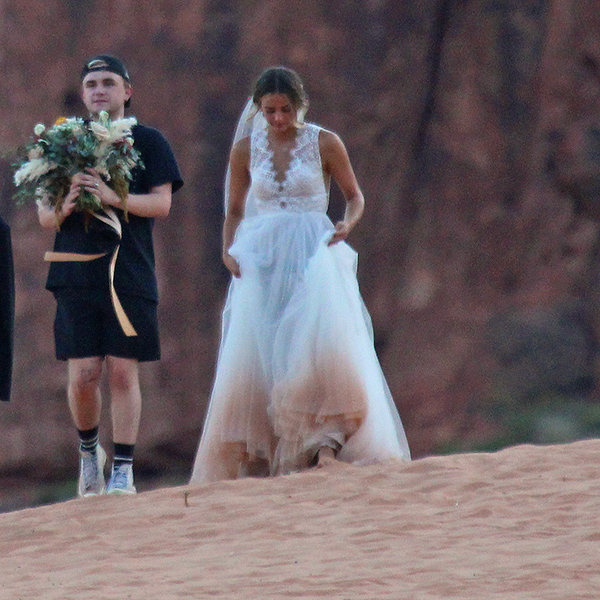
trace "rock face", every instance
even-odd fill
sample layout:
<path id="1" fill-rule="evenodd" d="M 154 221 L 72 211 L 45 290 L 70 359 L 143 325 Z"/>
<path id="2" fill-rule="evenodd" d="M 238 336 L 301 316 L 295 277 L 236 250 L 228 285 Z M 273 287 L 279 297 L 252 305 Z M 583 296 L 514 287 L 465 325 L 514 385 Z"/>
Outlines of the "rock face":
<path id="1" fill-rule="evenodd" d="M 485 412 L 504 393 L 517 405 L 549 392 L 592 398 L 597 379 L 600 281 L 597 236 L 600 205 L 600 1 L 489 0 L 341 1 L 314 0 L 210 1 L 143 3 L 52 0 L 24 5 L 8 0 L 0 3 L 3 88 L 0 98 L 0 144 L 3 152 L 26 140 L 34 123 L 79 111 L 78 74 L 85 59 L 98 52 L 113 52 L 127 62 L 134 81 L 132 115 L 163 130 L 175 149 L 187 185 L 176 197 L 170 217 L 156 226 L 164 360 L 143 368 L 144 413 L 138 457 L 159 472 L 190 466 L 211 385 L 219 333 L 219 314 L 228 279 L 219 259 L 223 176 L 234 123 L 255 78 L 267 65 L 288 64 L 303 74 L 312 105 L 308 118 L 339 133 L 346 142 L 367 200 L 366 215 L 350 240 L 360 253 L 359 280 L 373 319 L 377 348 L 416 457 L 461 440 L 475 444 L 499 427 Z M 0 472 L 54 473 L 76 464 L 65 398 L 65 366 L 54 361 L 52 333 L 53 299 L 43 290 L 46 268 L 41 259 L 53 236 L 39 230 L 33 207 L 13 207 L 9 163 L 3 161 L 0 174 L 2 214 L 12 225 L 17 279 L 16 364 L 14 402 L 0 408 Z M 334 190 L 331 211 L 334 218 L 342 212 L 341 196 Z"/>

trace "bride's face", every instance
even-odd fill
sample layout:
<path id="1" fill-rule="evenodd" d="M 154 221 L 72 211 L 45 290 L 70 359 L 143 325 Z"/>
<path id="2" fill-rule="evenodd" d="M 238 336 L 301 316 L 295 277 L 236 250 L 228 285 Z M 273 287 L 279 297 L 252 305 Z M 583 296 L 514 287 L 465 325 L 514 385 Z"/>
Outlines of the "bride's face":
<path id="1" fill-rule="evenodd" d="M 260 108 L 270 127 L 279 133 L 283 133 L 296 126 L 297 120 L 297 111 L 287 95 L 276 93 L 274 94 L 267 94 L 261 98 Z"/>

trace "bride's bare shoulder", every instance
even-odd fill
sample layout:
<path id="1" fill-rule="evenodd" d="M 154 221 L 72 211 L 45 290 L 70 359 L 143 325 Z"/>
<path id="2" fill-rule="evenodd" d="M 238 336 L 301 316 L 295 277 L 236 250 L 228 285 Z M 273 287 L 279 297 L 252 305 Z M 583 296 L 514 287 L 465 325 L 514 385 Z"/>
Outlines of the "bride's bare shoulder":
<path id="1" fill-rule="evenodd" d="M 249 152 L 250 150 L 250 138 L 249 136 L 241 139 L 236 142 L 232 147 L 232 151 L 241 152 Z"/>
<path id="2" fill-rule="evenodd" d="M 247 161 L 250 156 L 250 137 L 245 137 L 235 143 L 232 147 L 230 155 L 231 158 L 236 160 Z"/>
<path id="3" fill-rule="evenodd" d="M 343 146 L 343 143 L 339 135 L 331 131 L 321 127 L 319 129 L 319 143 L 322 148 L 329 148 Z"/>
<path id="4" fill-rule="evenodd" d="M 336 159 L 340 152 L 345 153 L 345 146 L 339 135 L 329 130 L 321 128 L 319 132 L 319 148 L 323 159 Z"/>

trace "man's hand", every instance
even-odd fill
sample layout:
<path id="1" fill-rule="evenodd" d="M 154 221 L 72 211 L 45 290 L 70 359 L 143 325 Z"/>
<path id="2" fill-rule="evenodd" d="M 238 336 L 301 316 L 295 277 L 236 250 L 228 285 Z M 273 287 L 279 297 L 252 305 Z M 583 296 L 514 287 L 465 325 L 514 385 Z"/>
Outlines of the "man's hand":
<path id="1" fill-rule="evenodd" d="M 57 215 L 63 220 L 73 213 L 76 207 L 76 201 L 78 197 L 80 192 L 80 188 L 72 182 L 69 191 L 65 197 L 62 204 L 61 209 Z"/>
<path id="2" fill-rule="evenodd" d="M 73 176 L 72 183 L 87 191 L 99 199 L 100 203 L 116 207 L 121 207 L 121 198 L 104 182 L 95 169 L 91 168 L 87 168 L 85 172 L 78 173 Z"/>

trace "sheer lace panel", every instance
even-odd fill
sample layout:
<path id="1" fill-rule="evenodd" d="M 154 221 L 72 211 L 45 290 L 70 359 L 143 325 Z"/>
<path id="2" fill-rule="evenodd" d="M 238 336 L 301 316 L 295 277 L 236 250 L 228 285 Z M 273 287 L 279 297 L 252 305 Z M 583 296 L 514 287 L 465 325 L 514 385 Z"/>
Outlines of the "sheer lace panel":
<path id="1" fill-rule="evenodd" d="M 319 127 L 312 124 L 307 124 L 298 130 L 295 145 L 291 150 L 289 165 L 285 173 L 276 173 L 273 162 L 273 151 L 269 146 L 266 129 L 260 128 L 252 132 L 251 145 L 251 174 L 252 182 L 250 191 L 255 199 L 258 214 L 262 213 L 285 210 L 294 212 L 327 211 L 328 195 L 324 184 L 319 147 Z"/>

